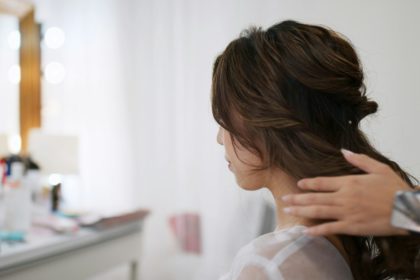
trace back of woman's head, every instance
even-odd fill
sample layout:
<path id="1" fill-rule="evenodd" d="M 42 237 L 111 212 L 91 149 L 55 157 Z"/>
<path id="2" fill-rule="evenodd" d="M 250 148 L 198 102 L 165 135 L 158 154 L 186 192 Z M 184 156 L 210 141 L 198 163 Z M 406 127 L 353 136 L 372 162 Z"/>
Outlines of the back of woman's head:
<path id="1" fill-rule="evenodd" d="M 406 181 L 412 186 L 409 177 L 398 165 L 381 154 L 372 147 L 360 128 L 360 122 L 364 117 L 377 111 L 377 104 L 367 98 L 362 67 L 355 51 L 349 41 L 334 31 L 323 27 L 303 24 L 293 21 L 284 21 L 265 30 L 252 28 L 242 33 L 240 37 L 229 44 L 225 50 L 216 60 L 213 72 L 212 101 L 213 114 L 217 122 L 232 134 L 232 139 L 259 156 L 264 164 L 260 168 L 279 168 L 296 179 L 317 176 L 331 176 L 364 173 L 345 161 L 340 152 L 341 147 L 365 154 L 389 165 Z M 420 241 L 413 237 L 378 238 L 364 237 L 342 237 L 340 237 L 349 256 L 352 269 L 356 279 L 386 279 L 390 277 L 401 278 L 405 277 L 412 278 L 419 276 L 415 263 L 420 247 Z"/>

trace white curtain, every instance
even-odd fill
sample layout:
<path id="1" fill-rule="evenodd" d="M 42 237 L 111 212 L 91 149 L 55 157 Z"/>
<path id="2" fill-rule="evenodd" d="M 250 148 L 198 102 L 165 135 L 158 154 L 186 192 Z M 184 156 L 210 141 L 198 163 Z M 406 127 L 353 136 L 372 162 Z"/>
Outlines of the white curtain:
<path id="1" fill-rule="evenodd" d="M 226 165 L 223 148 L 216 143 L 217 126 L 211 116 L 210 99 L 210 87 L 212 63 L 218 53 L 222 51 L 228 41 L 239 33 L 240 29 L 230 24 L 228 14 L 214 17 L 223 5 L 222 1 L 211 2 L 197 1 L 161 1 L 143 1 L 138 3 L 136 12 L 132 12 L 133 18 L 131 33 L 127 33 L 127 39 L 131 36 L 136 40 L 134 53 L 137 67 L 134 76 L 138 79 L 132 101 L 135 122 L 138 167 L 137 190 L 140 205 L 146 205 L 154 210 L 146 230 L 145 253 L 148 257 L 144 261 L 146 279 L 215 279 L 228 268 L 232 258 L 238 249 L 257 234 L 262 207 L 261 196 L 248 194 L 239 191 Z M 202 228 L 203 254 L 201 258 L 183 254 L 178 251 L 168 227 L 168 216 L 187 211 L 201 214 Z"/>
<path id="2" fill-rule="evenodd" d="M 66 80 L 60 85 L 44 85 L 43 90 L 45 111 L 43 119 L 46 130 L 54 132 L 77 133 L 81 136 L 82 145 L 81 164 L 85 203 L 98 210 L 121 210 L 138 206 L 149 208 L 153 211 L 146 224 L 142 264 L 142 279 L 214 279 L 228 269 L 231 260 L 238 248 L 258 234 L 266 194 L 247 193 L 239 190 L 224 161 L 223 148 L 216 144 L 217 126 L 211 117 L 210 100 L 211 69 L 214 59 L 239 32 L 250 25 L 268 26 L 280 20 L 291 18 L 307 22 L 322 23 L 337 29 L 351 38 L 360 52 L 368 73 L 368 83 L 372 97 L 378 100 L 383 108 L 379 117 L 369 123 L 369 131 L 381 148 L 392 155 L 416 174 L 420 174 L 418 158 L 410 151 L 418 148 L 413 139 L 420 138 L 410 127 L 416 127 L 414 121 L 419 103 L 419 55 L 413 56 L 420 47 L 420 41 L 412 36 L 419 21 L 414 16 L 420 5 L 414 1 L 355 1 L 229 0 L 200 1 L 193 0 L 38 0 L 39 18 L 46 26 L 59 26 L 66 32 L 66 42 L 62 49 L 43 53 L 43 63 L 54 59 L 63 63 L 67 70 Z M 181 253 L 168 224 L 169 215 L 193 211 L 201 215 L 203 254 L 199 257 Z M 409 131 L 415 135 L 402 139 L 401 133 L 395 134 L 393 129 Z M 380 116 L 389 118 L 386 125 L 380 122 Z M 411 43 L 402 46 L 404 39 Z M 394 145 L 403 141 L 408 145 Z"/>

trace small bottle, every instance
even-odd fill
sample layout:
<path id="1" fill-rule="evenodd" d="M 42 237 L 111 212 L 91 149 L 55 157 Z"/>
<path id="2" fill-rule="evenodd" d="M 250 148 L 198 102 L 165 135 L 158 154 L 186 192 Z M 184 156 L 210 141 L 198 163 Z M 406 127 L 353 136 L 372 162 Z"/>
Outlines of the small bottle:
<path id="1" fill-rule="evenodd" d="M 1 159 L 0 162 L 0 231 L 3 227 L 4 223 L 4 193 L 6 174 L 6 163 L 4 159 Z"/>
<path id="2" fill-rule="evenodd" d="M 27 231 L 31 225 L 31 191 L 28 185 L 24 179 L 24 172 L 25 168 L 22 161 L 15 161 L 10 164 L 10 172 L 6 182 L 4 197 L 4 229 L 8 231 Z"/>

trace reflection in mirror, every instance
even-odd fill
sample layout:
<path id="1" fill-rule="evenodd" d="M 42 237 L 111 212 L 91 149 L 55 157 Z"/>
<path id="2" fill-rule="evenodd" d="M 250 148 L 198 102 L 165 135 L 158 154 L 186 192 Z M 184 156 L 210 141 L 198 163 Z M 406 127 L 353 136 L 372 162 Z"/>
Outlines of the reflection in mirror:
<path id="1" fill-rule="evenodd" d="M 18 17 L 0 14 L 0 134 L 15 135 L 19 135 L 19 88 L 20 78 L 19 55 L 20 40 L 19 25 Z"/>

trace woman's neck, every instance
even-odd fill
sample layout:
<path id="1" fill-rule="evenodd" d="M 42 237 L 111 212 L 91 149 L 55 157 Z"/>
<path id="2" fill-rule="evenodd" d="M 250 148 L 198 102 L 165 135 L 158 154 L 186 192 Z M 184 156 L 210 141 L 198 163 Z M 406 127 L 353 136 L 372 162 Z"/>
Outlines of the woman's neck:
<path id="1" fill-rule="evenodd" d="M 273 172 L 268 184 L 267 187 L 271 192 L 275 200 L 276 205 L 277 219 L 277 227 L 281 229 L 282 228 L 288 228 L 293 226 L 298 225 L 310 226 L 316 224 L 316 221 L 308 219 L 292 216 L 284 212 L 283 210 L 286 206 L 281 198 L 285 195 L 289 194 L 302 193 L 302 192 L 297 186 L 297 181 L 283 172 L 279 171 Z M 341 242 L 337 236 L 325 236 L 338 250 L 344 257 L 349 264 L 348 256 Z"/>
<path id="2" fill-rule="evenodd" d="M 277 220 L 277 228 L 287 228 L 296 225 L 304 225 L 309 226 L 315 223 L 311 220 L 292 216 L 284 212 L 283 208 L 287 207 L 281 198 L 285 195 L 299 193 L 303 192 L 297 187 L 297 180 L 289 176 L 281 171 L 277 170 L 277 171 L 272 172 L 271 177 L 267 186 L 274 198 L 276 204 Z"/>

